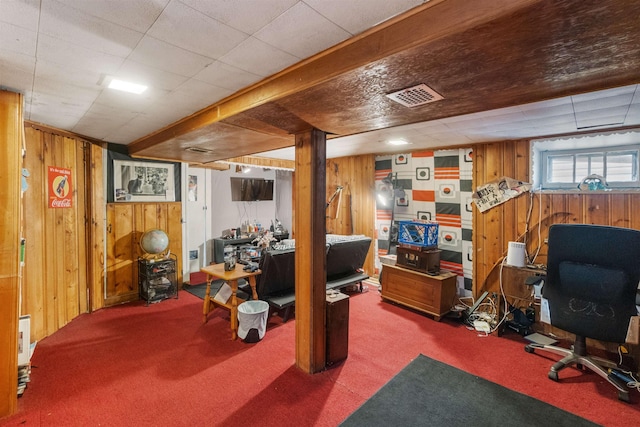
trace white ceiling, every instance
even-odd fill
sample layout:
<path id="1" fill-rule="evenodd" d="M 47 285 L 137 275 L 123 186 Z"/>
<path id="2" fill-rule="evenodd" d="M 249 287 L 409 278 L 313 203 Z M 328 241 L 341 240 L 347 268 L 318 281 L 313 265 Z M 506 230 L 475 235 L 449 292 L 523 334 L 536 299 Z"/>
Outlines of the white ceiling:
<path id="1" fill-rule="evenodd" d="M 0 0 L 0 88 L 25 94 L 25 119 L 105 141 L 126 144 L 160 129 L 268 76 L 353 36 L 391 17 L 422 4 L 423 0 L 43 0 Z M 367 153 L 388 153 L 517 138 L 544 136 L 597 128 L 605 129 L 640 124 L 640 90 L 634 85 L 604 91 L 333 139 L 327 143 L 327 158 Z M 112 91 L 101 85 L 106 74 L 148 85 L 149 89 L 141 96 Z M 294 159 L 291 148 L 261 154 L 270 157 Z M 411 145 L 399 148 L 385 144 L 389 138 L 405 138 Z"/>

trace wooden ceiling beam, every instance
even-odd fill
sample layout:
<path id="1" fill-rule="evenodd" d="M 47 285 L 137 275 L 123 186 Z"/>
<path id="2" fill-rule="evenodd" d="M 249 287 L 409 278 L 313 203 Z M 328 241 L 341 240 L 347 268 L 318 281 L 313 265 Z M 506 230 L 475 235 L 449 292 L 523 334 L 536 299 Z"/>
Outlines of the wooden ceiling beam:
<path id="1" fill-rule="evenodd" d="M 131 154 L 147 150 L 155 145 L 182 136 L 213 123 L 326 82 L 336 77 L 372 62 L 411 48 L 457 34 L 516 12 L 540 2 L 542 0 L 476 0 L 471 8 L 466 0 L 433 0 L 409 11 L 286 69 L 228 97 L 198 112 L 152 134 L 132 142 L 128 147 Z"/>

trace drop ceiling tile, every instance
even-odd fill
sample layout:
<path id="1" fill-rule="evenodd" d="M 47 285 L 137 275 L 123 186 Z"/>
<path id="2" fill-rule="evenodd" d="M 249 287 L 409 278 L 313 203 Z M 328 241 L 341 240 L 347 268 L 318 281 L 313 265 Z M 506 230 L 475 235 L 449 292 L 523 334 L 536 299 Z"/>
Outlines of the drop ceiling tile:
<path id="1" fill-rule="evenodd" d="M 327 18 L 352 34 L 357 34 L 392 17 L 422 4 L 424 0 L 396 0 L 392 1 L 384 0 L 351 0 L 347 2 L 343 0 L 305 0 L 305 3 Z"/>
<path id="2" fill-rule="evenodd" d="M 571 98 L 574 103 L 579 102 L 589 101 L 596 100 L 602 98 L 614 97 L 629 94 L 633 94 L 636 89 L 637 85 L 630 85 L 614 88 L 582 94 L 571 96 Z"/>
<path id="3" fill-rule="evenodd" d="M 90 135 L 94 138 L 104 140 L 113 132 L 113 130 L 125 125 L 129 121 L 131 120 L 131 117 L 112 116 L 105 115 L 85 114 L 76 124 L 72 129 L 72 131 L 82 135 Z"/>
<path id="4" fill-rule="evenodd" d="M 634 95 L 632 100 L 632 104 L 640 104 L 640 85 L 636 85 L 635 92 L 634 90 Z"/>
<path id="5" fill-rule="evenodd" d="M 142 95 L 137 95 L 120 91 L 110 90 L 104 89 L 95 100 L 96 103 L 116 109 L 121 109 L 124 111 L 130 111 L 134 114 L 138 114 L 145 111 L 153 106 L 160 99 L 166 94 L 166 92 L 150 91 L 149 89 Z"/>
<path id="6" fill-rule="evenodd" d="M 52 37 L 41 33 L 38 38 L 38 60 L 44 60 L 62 65 L 70 69 L 74 68 L 108 74 L 114 74 L 125 60 L 121 57 L 100 52 L 58 39 Z"/>
<path id="7" fill-rule="evenodd" d="M 126 60 L 119 70 L 113 76 L 124 80 L 139 84 L 147 85 L 150 89 L 154 89 L 164 91 L 170 91 L 174 90 L 189 79 L 187 77 L 145 65 L 135 61 L 130 60 Z"/>
<path id="8" fill-rule="evenodd" d="M 99 96 L 101 89 L 97 87 L 88 87 L 74 84 L 68 81 L 57 78 L 40 77 L 35 80 L 33 90 L 34 92 L 65 105 L 77 106 L 85 110 L 89 107 L 94 100 Z"/>
<path id="9" fill-rule="evenodd" d="M 83 12 L 94 17 L 131 29 L 144 34 L 154 22 L 155 22 L 166 6 L 172 0 L 143 0 L 127 1 L 123 4 L 118 4 L 113 1 L 61 0 L 57 0 L 58 2 Z"/>
<path id="10" fill-rule="evenodd" d="M 95 17 L 81 11 L 51 0 L 48 1 L 43 2 L 39 28 L 40 32 L 49 36 L 75 44 L 100 52 L 122 57 L 128 56 L 144 34 Z"/>
<path id="11" fill-rule="evenodd" d="M 185 49 L 216 60 L 228 52 L 248 37 L 248 35 L 224 24 L 178 1 L 173 1 L 166 7 L 164 11 L 148 32 L 147 34 Z"/>
<path id="12" fill-rule="evenodd" d="M 66 65 L 42 59 L 39 59 L 36 66 L 35 81 L 37 82 L 41 79 L 55 80 L 63 82 L 73 82 L 73 85 L 96 91 L 102 90 L 102 87 L 98 84 L 102 77 L 101 73 L 96 70 L 89 70 L 79 67 L 70 67 Z"/>
<path id="13" fill-rule="evenodd" d="M 139 114 L 131 119 L 130 121 L 119 127 L 113 128 L 106 138 L 106 140 L 116 143 L 123 144 L 128 144 L 136 140 L 157 130 L 163 126 L 160 123 L 157 119 L 146 114 Z"/>
<path id="14" fill-rule="evenodd" d="M 448 132 L 438 133 L 434 133 L 430 135 L 430 137 L 442 143 L 453 144 L 467 144 L 472 141 L 466 136 L 460 133 L 453 131 Z"/>
<path id="15" fill-rule="evenodd" d="M 617 108 L 621 106 L 628 107 L 632 101 L 634 93 L 629 91 L 628 93 L 611 96 L 604 96 L 600 98 L 579 101 L 574 99 L 573 107 L 576 114 L 607 108 Z"/>
<path id="16" fill-rule="evenodd" d="M 86 121 L 99 120 L 103 118 L 108 119 L 113 119 L 115 123 L 120 123 L 127 122 L 140 113 L 141 112 L 134 109 L 118 107 L 111 105 L 106 105 L 96 100 L 90 107 L 85 114 L 79 125 Z"/>
<path id="17" fill-rule="evenodd" d="M 302 2 L 299 2 L 259 31 L 254 34 L 255 37 L 265 42 L 301 59 L 309 57 L 350 37 L 350 34 Z"/>
<path id="18" fill-rule="evenodd" d="M 526 117 L 523 112 L 517 111 L 507 112 L 506 110 L 504 114 L 497 115 L 488 115 L 482 120 L 483 126 L 488 127 L 492 126 L 510 124 L 516 122 L 521 122 L 526 120 Z"/>
<path id="19" fill-rule="evenodd" d="M 208 106 L 231 94 L 231 90 L 212 85 L 197 80 L 191 79 L 186 82 L 174 91 L 168 95 L 168 98 L 173 105 L 177 107 L 181 107 L 190 114 Z"/>
<path id="20" fill-rule="evenodd" d="M 247 34 L 252 34 L 260 29 L 298 2 L 298 0 L 244 0 L 240 2 L 236 1 L 222 0 L 180 0 L 185 4 L 225 24 L 242 31 Z"/>
<path id="21" fill-rule="evenodd" d="M 40 0 L 30 0 L 12 1 L 2 0 L 0 3 L 0 21 L 10 23 L 17 26 L 34 31 L 37 29 L 40 9 Z"/>
<path id="22" fill-rule="evenodd" d="M 30 30 L 5 22 L 0 22 L 0 40 L 2 40 L 2 50 L 7 50 L 16 53 L 33 56 L 35 57 L 36 53 L 37 33 L 34 31 Z"/>
<path id="23" fill-rule="evenodd" d="M 420 134 L 428 134 L 432 132 L 444 132 L 449 129 L 446 124 L 439 120 L 431 121 L 426 122 L 418 123 L 413 126 L 414 130 Z"/>
<path id="24" fill-rule="evenodd" d="M 88 104 L 83 105 L 78 101 L 61 98 L 55 95 L 45 94 L 40 92 L 29 99 L 30 111 L 32 120 L 58 127 L 65 130 L 69 130 L 73 127 L 86 111 Z M 55 111 L 55 114 L 51 114 L 51 111 Z M 59 125 L 64 122 L 64 125 Z"/>
<path id="25" fill-rule="evenodd" d="M 444 119 L 441 119 L 441 122 L 446 125 L 449 129 L 456 130 L 456 129 L 477 128 L 483 127 L 484 125 L 483 119 L 480 117 L 469 119 L 462 116 L 460 117 L 452 117 Z"/>
<path id="26" fill-rule="evenodd" d="M 547 103 L 546 101 L 542 103 L 530 104 L 523 106 L 519 106 L 526 118 L 537 120 L 556 116 L 573 115 L 573 109 L 570 102 L 558 103 Z"/>
<path id="27" fill-rule="evenodd" d="M 532 126 L 541 127 L 546 125 L 553 126 L 559 125 L 560 126 L 572 126 L 574 133 L 576 124 L 575 119 L 575 115 L 572 113 L 568 114 L 560 114 L 552 116 L 547 117 L 543 117 L 535 119 L 529 119 L 528 121 Z"/>
<path id="28" fill-rule="evenodd" d="M 629 110 L 630 104 L 619 106 L 607 106 L 605 101 L 602 106 L 603 108 L 596 109 L 590 110 L 585 110 L 581 112 L 576 112 L 576 119 L 578 123 L 583 120 L 596 120 L 599 118 L 605 118 L 603 119 L 618 117 L 620 122 L 624 121 L 624 118 Z"/>
<path id="29" fill-rule="evenodd" d="M 19 92 L 24 92 L 25 88 L 31 88 L 33 81 L 33 75 L 35 68 L 35 57 L 18 53 L 0 48 L 0 86 Z"/>
<path id="30" fill-rule="evenodd" d="M 195 79 L 211 84 L 229 89 L 234 92 L 251 85 L 262 79 L 262 77 L 258 75 L 224 63 L 220 61 L 216 61 L 194 76 Z"/>
<path id="31" fill-rule="evenodd" d="M 186 50 L 149 36 L 145 36 L 131 54 L 128 59 L 141 63 L 148 66 L 176 74 L 188 77 L 192 77 L 200 72 L 209 64 L 214 61 L 209 58 Z"/>
<path id="32" fill-rule="evenodd" d="M 579 130 L 587 130 L 601 127 L 606 128 L 614 126 L 619 126 L 624 124 L 624 119 L 621 120 L 620 115 L 616 116 L 611 116 L 607 117 L 603 116 L 592 119 L 582 119 L 577 122 L 576 129 Z"/>
<path id="33" fill-rule="evenodd" d="M 632 104 L 629 109 L 629 110 L 625 119 L 625 125 L 633 125 L 640 124 L 640 104 Z"/>
<path id="34" fill-rule="evenodd" d="M 220 61 L 249 72 L 264 77 L 269 76 L 299 61 L 296 57 L 255 38 L 250 37 L 220 59 Z"/>
<path id="35" fill-rule="evenodd" d="M 189 115 L 193 110 L 187 105 L 177 105 L 172 103 L 171 100 L 170 94 L 167 95 L 154 104 L 152 108 L 142 113 L 147 116 L 147 120 L 156 119 L 159 125 L 158 129 L 165 126 L 166 124 L 175 122 Z"/>

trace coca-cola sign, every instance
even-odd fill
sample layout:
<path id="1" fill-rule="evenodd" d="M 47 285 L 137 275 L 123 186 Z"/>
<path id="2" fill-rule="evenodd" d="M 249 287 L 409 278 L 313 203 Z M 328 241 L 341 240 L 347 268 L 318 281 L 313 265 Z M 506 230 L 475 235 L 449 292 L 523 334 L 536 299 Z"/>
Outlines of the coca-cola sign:
<path id="1" fill-rule="evenodd" d="M 49 208 L 67 208 L 72 207 L 72 199 L 73 193 L 72 189 L 71 170 L 57 167 L 49 166 L 48 169 L 48 188 Z"/>

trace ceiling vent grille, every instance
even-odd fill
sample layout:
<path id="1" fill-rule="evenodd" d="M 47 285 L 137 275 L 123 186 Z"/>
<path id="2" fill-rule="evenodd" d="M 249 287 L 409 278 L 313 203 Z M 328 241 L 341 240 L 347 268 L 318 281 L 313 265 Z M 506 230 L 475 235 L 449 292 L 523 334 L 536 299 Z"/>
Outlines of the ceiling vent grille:
<path id="1" fill-rule="evenodd" d="M 211 150 L 198 147 L 189 147 L 184 150 L 188 151 L 198 153 L 210 154 L 214 152 Z"/>
<path id="2" fill-rule="evenodd" d="M 415 107 L 440 100 L 445 98 L 424 83 L 416 86 L 408 88 L 392 93 L 385 95 L 389 98 L 407 107 Z"/>

